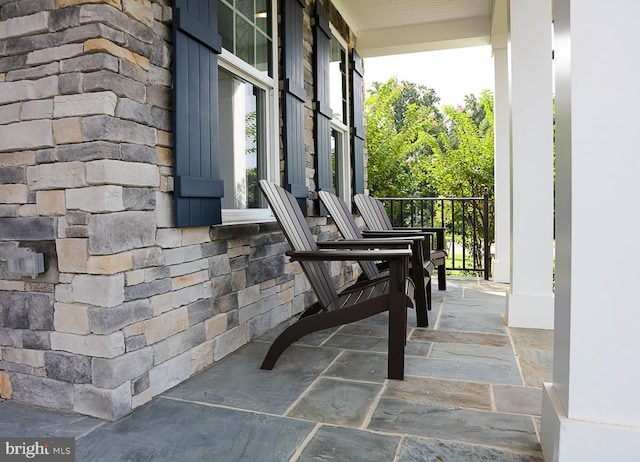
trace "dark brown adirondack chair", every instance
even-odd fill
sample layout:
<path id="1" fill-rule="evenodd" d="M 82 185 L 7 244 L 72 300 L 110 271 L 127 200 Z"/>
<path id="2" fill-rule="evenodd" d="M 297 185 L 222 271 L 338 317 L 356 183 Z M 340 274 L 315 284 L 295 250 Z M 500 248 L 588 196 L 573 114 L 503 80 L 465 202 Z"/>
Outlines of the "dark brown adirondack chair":
<path id="1" fill-rule="evenodd" d="M 425 241 L 425 245 L 429 246 L 425 250 L 425 255 L 429 255 L 432 262 L 438 269 L 438 286 L 439 290 L 446 290 L 446 272 L 445 265 L 447 254 L 445 249 L 444 234 L 445 228 L 438 228 L 426 227 L 416 228 L 394 227 L 389 218 L 382 202 L 370 196 L 362 194 L 356 194 L 354 199 L 360 213 L 364 220 L 366 225 L 369 230 L 375 232 L 379 231 L 394 232 L 399 236 L 404 236 L 408 233 L 422 232 L 436 234 L 436 247 L 432 250 L 429 240 Z"/>
<path id="2" fill-rule="evenodd" d="M 420 328 L 428 326 L 427 310 L 431 310 L 431 272 L 434 267 L 429 260 L 425 266 L 423 254 L 423 248 L 424 236 L 413 236 L 414 240 L 412 247 L 413 255 L 410 270 L 410 275 L 415 285 L 415 295 L 417 323 Z M 348 240 L 357 240 L 365 238 L 344 201 L 328 191 L 319 191 L 318 194 L 321 201 L 331 216 L 343 237 Z M 371 280 L 386 272 L 380 273 L 380 269 L 371 261 L 359 261 L 360 265 L 366 278 Z M 367 233 L 367 238 L 397 239 L 397 237 L 389 237 L 388 233 L 381 232 L 379 233 Z"/>
<path id="3" fill-rule="evenodd" d="M 261 369 L 272 369 L 280 355 L 293 343 L 309 333 L 357 321 L 389 310 L 388 375 L 389 379 L 404 379 L 404 351 L 406 340 L 407 307 L 414 306 L 407 283 L 408 266 L 411 255 L 411 241 L 397 241 L 388 248 L 383 248 L 377 243 L 370 244 L 366 239 L 355 242 L 342 241 L 337 247 L 345 250 L 322 250 L 318 246 L 294 196 L 282 188 L 265 180 L 260 180 L 260 186 L 284 234 L 293 250 L 286 253 L 295 261 L 299 261 L 318 299 L 317 303 L 306 309 L 297 321 L 282 332 L 272 344 L 262 364 Z M 326 263 L 331 260 L 338 261 L 363 261 L 384 260 L 389 261 L 389 276 L 358 284 L 341 292 L 337 291 Z M 373 245 L 375 250 L 365 249 Z"/>

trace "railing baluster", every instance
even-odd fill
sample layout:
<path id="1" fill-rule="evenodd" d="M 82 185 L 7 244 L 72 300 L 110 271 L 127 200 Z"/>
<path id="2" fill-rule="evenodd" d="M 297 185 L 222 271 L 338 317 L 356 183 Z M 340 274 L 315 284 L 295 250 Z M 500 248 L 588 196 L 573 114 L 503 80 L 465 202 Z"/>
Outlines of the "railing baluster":
<path id="1" fill-rule="evenodd" d="M 449 270 L 483 272 L 484 278 L 488 280 L 491 274 L 490 246 L 491 242 L 489 220 L 489 200 L 488 189 L 485 187 L 484 197 L 454 198 L 449 197 L 411 198 L 379 198 L 387 203 L 391 220 L 394 226 L 446 227 L 448 236 L 450 252 L 449 256 L 451 264 L 446 268 Z M 461 265 L 456 264 L 456 256 L 460 246 L 462 251 Z M 480 221 L 482 221 L 482 241 L 478 240 Z M 468 244 L 467 239 L 471 241 L 471 255 L 467 255 Z M 467 264 L 468 257 L 472 257 L 472 265 Z M 456 220 L 456 212 L 459 211 L 460 221 Z M 436 215 L 439 215 L 439 223 L 436 223 Z"/>
<path id="2" fill-rule="evenodd" d="M 483 223 L 484 245 L 484 259 L 485 263 L 484 274 L 484 279 L 489 280 L 491 273 L 491 262 L 490 249 L 491 243 L 489 237 L 489 201 L 488 188 L 484 188 L 483 204 L 484 202 L 483 217 Z"/>

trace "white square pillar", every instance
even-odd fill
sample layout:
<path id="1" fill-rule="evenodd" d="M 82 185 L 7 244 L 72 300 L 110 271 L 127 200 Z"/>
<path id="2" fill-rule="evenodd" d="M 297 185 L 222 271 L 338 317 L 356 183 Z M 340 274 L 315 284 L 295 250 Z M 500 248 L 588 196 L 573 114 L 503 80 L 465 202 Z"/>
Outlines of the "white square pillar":
<path id="1" fill-rule="evenodd" d="M 506 39 L 504 43 L 494 44 L 493 51 L 495 83 L 494 110 L 494 154 L 495 228 L 495 259 L 492 270 L 492 278 L 494 282 L 510 283 L 511 221 L 510 217 L 511 197 L 510 141 L 510 123 L 508 67 L 508 53 Z"/>
<path id="2" fill-rule="evenodd" d="M 636 133 L 640 124 L 640 94 L 637 90 L 640 74 L 638 55 L 640 4 L 637 0 L 615 0 L 605 3 L 594 0 L 555 0 L 556 166 L 556 285 L 553 381 L 544 386 L 541 437 L 545 460 L 549 462 L 637 461 L 640 444 L 640 347 L 639 334 L 640 318 L 637 263 L 640 259 L 638 188 L 640 159 Z"/>
<path id="3" fill-rule="evenodd" d="M 510 327 L 553 328 L 553 132 L 552 43 L 551 0 L 510 0 L 508 17 L 509 21 L 509 50 L 511 113 L 511 284 L 507 300 L 506 318 Z"/>

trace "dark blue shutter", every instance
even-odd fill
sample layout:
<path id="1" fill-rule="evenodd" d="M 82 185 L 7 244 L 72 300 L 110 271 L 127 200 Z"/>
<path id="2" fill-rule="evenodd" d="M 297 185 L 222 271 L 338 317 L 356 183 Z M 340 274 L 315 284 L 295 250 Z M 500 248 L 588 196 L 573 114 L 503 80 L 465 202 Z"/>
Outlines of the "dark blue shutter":
<path id="1" fill-rule="evenodd" d="M 306 163 L 304 121 L 304 105 L 306 97 L 304 86 L 303 43 L 303 16 L 304 0 L 283 0 L 283 60 L 284 76 L 283 143 L 285 163 L 284 174 L 285 187 L 298 201 L 302 210 L 306 212 L 306 199 L 308 195 L 308 189 L 306 185 Z"/>
<path id="2" fill-rule="evenodd" d="M 223 194 L 223 185 L 219 171 L 220 165 L 218 135 L 218 55 L 221 50 L 221 39 L 218 33 L 217 0 L 174 0 L 173 21 L 174 51 L 174 111 L 174 183 L 175 227 L 203 226 L 221 223 L 221 198 Z"/>
<path id="3" fill-rule="evenodd" d="M 353 194 L 360 194 L 364 193 L 364 150 L 365 140 L 364 117 L 363 62 L 359 54 L 353 48 L 351 63 L 352 115 L 351 119 L 352 123 L 351 135 L 352 153 Z"/>
<path id="4" fill-rule="evenodd" d="M 318 190 L 325 190 L 335 194 L 333 182 L 331 147 L 331 129 L 330 124 L 333 114 L 330 105 L 330 45 L 331 35 L 328 11 L 320 2 L 316 2 L 314 36 L 314 50 L 315 66 L 314 81 L 315 91 L 314 112 L 315 162 L 317 186 Z M 319 213 L 323 215 L 327 213 L 323 206 L 319 206 Z"/>

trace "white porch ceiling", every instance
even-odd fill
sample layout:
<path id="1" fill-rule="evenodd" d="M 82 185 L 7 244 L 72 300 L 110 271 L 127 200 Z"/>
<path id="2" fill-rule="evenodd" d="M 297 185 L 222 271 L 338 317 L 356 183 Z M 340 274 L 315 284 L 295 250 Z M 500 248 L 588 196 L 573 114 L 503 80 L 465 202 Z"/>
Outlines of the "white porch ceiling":
<path id="1" fill-rule="evenodd" d="M 367 57 L 485 45 L 490 44 L 492 35 L 492 20 L 494 10 L 502 8 L 503 3 L 506 11 L 506 0 L 333 0 L 333 3 L 350 25 L 356 36 L 356 47 L 362 56 Z"/>

